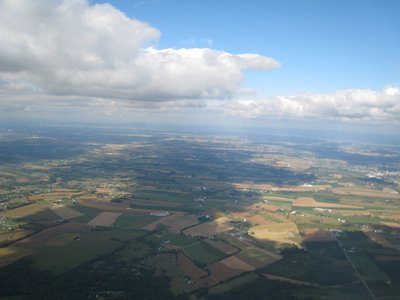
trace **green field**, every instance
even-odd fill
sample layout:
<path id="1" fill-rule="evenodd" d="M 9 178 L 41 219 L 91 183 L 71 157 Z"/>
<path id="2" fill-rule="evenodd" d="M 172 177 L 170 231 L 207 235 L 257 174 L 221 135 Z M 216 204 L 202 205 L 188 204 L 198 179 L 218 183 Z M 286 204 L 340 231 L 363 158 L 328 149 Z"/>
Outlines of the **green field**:
<path id="1" fill-rule="evenodd" d="M 189 237 L 185 235 L 181 234 L 167 233 L 159 237 L 165 242 L 169 242 L 174 245 L 182 247 L 185 247 L 190 245 L 199 241 L 199 239 L 195 237 Z"/>
<path id="2" fill-rule="evenodd" d="M 184 253 L 196 263 L 201 266 L 207 265 L 211 263 L 215 262 L 225 257 L 226 256 L 224 253 L 205 242 L 204 241 L 200 241 L 183 248 Z"/>
<path id="3" fill-rule="evenodd" d="M 187 194 L 183 193 L 184 194 L 180 193 L 165 191 L 161 191 L 153 190 L 149 191 L 145 190 L 147 191 L 141 191 L 135 194 L 136 198 L 140 199 L 151 200 L 163 201 L 168 202 L 168 201 L 175 202 L 186 202 L 190 199 Z"/>
<path id="4" fill-rule="evenodd" d="M 113 259 L 118 262 L 121 261 L 125 263 L 132 263 L 136 262 L 140 259 L 149 255 L 153 253 L 153 251 L 151 247 L 146 243 L 138 239 L 135 239 L 127 244 L 113 255 Z"/>
<path id="5" fill-rule="evenodd" d="M 150 223 L 159 219 L 159 217 L 150 215 L 151 214 L 141 214 L 129 213 L 125 213 L 120 215 L 114 223 L 113 226 L 116 228 L 124 228 L 128 229 L 135 228 L 141 228 Z"/>
<path id="6" fill-rule="evenodd" d="M 72 205 L 71 208 L 83 214 L 82 215 L 73 219 L 75 222 L 84 223 L 86 224 L 87 223 L 97 216 L 101 211 L 101 210 L 93 208 L 86 207 L 78 205 Z"/>
<path id="7" fill-rule="evenodd" d="M 102 255 L 108 254 L 123 246 L 125 241 L 129 241 L 143 234 L 142 233 L 130 231 L 125 231 L 114 230 L 110 231 L 87 231 L 62 234 L 54 238 L 45 246 L 44 246 L 32 256 L 32 266 L 40 270 L 48 270 L 57 273 L 71 269 L 97 258 Z"/>

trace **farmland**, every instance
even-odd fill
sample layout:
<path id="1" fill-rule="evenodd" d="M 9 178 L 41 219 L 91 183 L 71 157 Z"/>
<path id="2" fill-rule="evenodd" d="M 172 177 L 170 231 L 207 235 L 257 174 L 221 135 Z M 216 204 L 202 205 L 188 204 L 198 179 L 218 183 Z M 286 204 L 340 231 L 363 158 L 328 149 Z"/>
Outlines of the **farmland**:
<path id="1" fill-rule="evenodd" d="M 43 129 L 31 132 L 12 131 L 1 144 L 0 181 L 0 298 L 13 297 L 28 300 L 32 290 L 33 299 L 91 299 L 107 290 L 124 299 L 138 297 L 135 292 L 170 299 L 229 299 L 230 295 L 252 295 L 254 290 L 289 299 L 380 299 L 395 299 L 399 297 L 400 225 L 400 148 L 381 146 L 392 155 L 389 163 L 383 154 L 380 163 L 377 145 L 365 145 L 366 151 L 378 153 L 371 162 L 361 155 L 355 163 L 348 156 L 338 157 L 344 144 L 329 144 L 337 150 L 323 152 L 325 142 L 311 142 L 305 138 L 294 143 L 270 136 L 266 140 L 256 136 L 245 139 L 235 136 L 194 135 L 143 129 L 93 128 L 74 132 Z M 28 136 L 43 136 L 32 141 Z"/>

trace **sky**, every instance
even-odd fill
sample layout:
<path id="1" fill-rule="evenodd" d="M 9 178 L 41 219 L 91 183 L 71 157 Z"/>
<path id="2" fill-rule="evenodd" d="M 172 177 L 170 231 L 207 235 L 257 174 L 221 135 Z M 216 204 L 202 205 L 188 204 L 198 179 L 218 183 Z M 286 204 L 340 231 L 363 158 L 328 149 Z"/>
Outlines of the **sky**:
<path id="1" fill-rule="evenodd" d="M 206 125 L 225 126 L 254 125 L 267 128 L 272 125 L 316 128 L 335 127 L 364 130 L 400 131 L 400 0 L 300 0 L 204 1 L 184 0 L 131 0 L 127 1 L 77 0 L 0 0 L 0 118 L 22 120 L 28 119 L 69 121 L 174 123 L 184 125 Z"/>

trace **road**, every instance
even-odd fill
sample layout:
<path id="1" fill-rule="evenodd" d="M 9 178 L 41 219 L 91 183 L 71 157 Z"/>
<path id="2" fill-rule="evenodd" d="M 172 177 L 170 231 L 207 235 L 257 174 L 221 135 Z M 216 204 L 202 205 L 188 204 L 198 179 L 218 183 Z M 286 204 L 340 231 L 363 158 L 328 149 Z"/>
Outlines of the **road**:
<path id="1" fill-rule="evenodd" d="M 351 259 L 348 255 L 339 239 L 337 237 L 336 240 L 340 247 L 342 248 L 343 252 L 347 259 L 350 263 L 363 284 L 368 292 L 370 293 L 371 297 L 373 300 L 377 300 L 377 299 L 370 288 L 369 288 L 367 284 L 359 272 L 357 268 Z"/>

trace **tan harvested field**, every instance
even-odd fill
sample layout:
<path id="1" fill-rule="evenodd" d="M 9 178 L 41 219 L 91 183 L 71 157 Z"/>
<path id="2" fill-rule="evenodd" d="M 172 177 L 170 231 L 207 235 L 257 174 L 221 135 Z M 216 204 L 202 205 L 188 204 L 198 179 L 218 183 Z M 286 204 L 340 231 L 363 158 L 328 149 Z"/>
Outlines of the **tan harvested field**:
<path id="1" fill-rule="evenodd" d="M 114 190 L 110 188 L 97 188 L 96 190 L 96 194 L 109 194 L 114 192 Z"/>
<path id="2" fill-rule="evenodd" d="M 205 267 L 210 272 L 212 277 L 217 281 L 220 282 L 236 276 L 246 272 L 250 272 L 255 270 L 254 267 L 235 256 L 230 256 L 226 258 L 215 263 L 209 265 Z"/>
<path id="3" fill-rule="evenodd" d="M 231 255 L 239 251 L 240 251 L 240 249 L 222 240 L 213 240 L 207 239 L 206 242 L 207 243 L 213 247 L 219 250 L 227 255 Z"/>
<path id="4" fill-rule="evenodd" d="M 249 234 L 256 239 L 272 241 L 278 243 L 286 243 L 299 245 L 299 242 L 301 239 L 297 225 L 293 222 L 287 220 L 286 222 L 278 223 L 273 223 L 265 225 L 254 226 L 249 229 Z"/>
<path id="5" fill-rule="evenodd" d="M 287 192 L 302 192 L 321 191 L 330 190 L 332 186 L 328 185 L 302 185 L 301 186 L 297 186 L 277 187 L 273 187 L 269 189 L 270 191 Z"/>
<path id="6" fill-rule="evenodd" d="M 99 226 L 110 227 L 117 219 L 121 214 L 122 213 L 110 212 L 102 212 L 99 214 L 93 219 L 89 222 L 88 221 L 88 225 L 95 226 Z"/>
<path id="7" fill-rule="evenodd" d="M 271 280 L 283 281 L 298 285 L 315 286 L 315 285 L 309 282 L 302 281 L 296 280 L 295 280 L 288 278 L 280 276 L 269 274 L 265 274 L 263 273 L 262 275 L 267 278 Z"/>
<path id="8" fill-rule="evenodd" d="M 290 198 L 281 197 L 271 196 L 265 196 L 261 199 L 265 200 L 278 201 L 289 202 L 293 202 L 294 199 Z"/>
<path id="9" fill-rule="evenodd" d="M 343 216 L 371 216 L 372 214 L 370 211 L 366 210 L 344 210 L 336 209 L 331 213 Z"/>
<path id="10" fill-rule="evenodd" d="M 293 200 L 293 206 L 304 207 L 309 207 L 330 208 L 348 208 L 359 209 L 363 209 L 363 207 L 359 206 L 350 205 L 335 203 L 333 203 L 319 202 L 314 199 L 310 197 L 301 197 Z"/>
<path id="11" fill-rule="evenodd" d="M 237 189 L 245 189 L 264 190 L 268 190 L 272 188 L 272 185 L 270 184 L 249 183 L 232 183 L 233 187 Z"/>
<path id="12" fill-rule="evenodd" d="M 278 207 L 268 203 L 260 202 L 261 203 L 256 203 L 250 206 L 249 209 L 250 210 L 262 211 L 275 212 L 280 208 Z"/>
<path id="13" fill-rule="evenodd" d="M 23 166 L 24 169 L 34 170 L 38 170 L 43 171 L 48 170 L 52 167 L 48 166 L 37 165 L 31 163 L 27 163 L 23 164 Z"/>
<path id="14" fill-rule="evenodd" d="M 53 192 L 45 194 L 42 194 L 30 196 L 29 195 L 28 200 L 34 201 L 41 200 L 54 201 L 63 199 L 67 199 L 69 200 L 73 198 L 74 197 L 79 196 L 83 194 L 82 192 L 70 191 L 60 191 L 58 192 Z"/>
<path id="15" fill-rule="evenodd" d="M 400 244 L 395 244 L 389 241 L 383 236 L 381 234 L 369 231 L 365 231 L 364 233 L 373 241 L 381 245 L 385 248 L 393 249 L 399 251 L 400 251 Z"/>
<path id="16" fill-rule="evenodd" d="M 164 217 L 149 224 L 143 227 L 143 229 L 150 230 L 150 231 L 155 230 L 158 224 L 162 224 L 168 227 L 169 230 L 174 233 L 180 233 L 182 229 L 193 225 L 198 224 L 199 221 L 197 220 L 196 216 L 192 215 L 184 215 L 184 213 L 180 212 L 174 212 L 174 213 L 168 216 Z"/>
<path id="17" fill-rule="evenodd" d="M 310 168 L 312 164 L 311 165 L 310 161 L 299 159 L 287 159 L 285 160 L 280 160 L 276 161 L 274 165 L 278 167 L 286 168 L 295 171 L 304 171 Z"/>
<path id="18" fill-rule="evenodd" d="M 18 228 L 10 232 L 4 232 L 0 233 L 0 243 L 9 243 L 23 238 L 33 233 L 35 231 L 31 230 L 27 230 Z"/>
<path id="19" fill-rule="evenodd" d="M 131 193 L 121 191 L 117 191 L 110 188 L 97 188 L 95 194 L 100 196 L 101 197 L 112 195 L 118 197 L 129 195 Z"/>
<path id="20" fill-rule="evenodd" d="M 208 273 L 204 270 L 196 266 L 188 257 L 181 253 L 180 252 L 177 256 L 177 262 L 179 266 L 183 271 L 185 275 L 193 279 L 193 280 L 197 280 L 208 275 Z"/>
<path id="21" fill-rule="evenodd" d="M 352 195 L 359 196 L 376 198 L 391 199 L 400 199 L 400 194 L 394 191 L 384 190 L 386 191 L 380 190 L 374 190 L 367 187 L 339 187 L 341 188 L 336 188 L 332 189 L 332 192 L 336 194 L 343 195 Z"/>
<path id="22" fill-rule="evenodd" d="M 339 199 L 341 203 L 350 205 L 363 207 L 368 210 L 372 211 L 381 212 L 391 212 L 397 210 L 399 207 L 397 203 L 396 204 L 397 200 L 391 200 L 379 198 L 371 198 L 361 197 L 359 196 L 355 197 L 351 195 L 347 195 L 347 196 L 340 197 Z M 380 209 L 383 205 L 385 209 Z M 391 202 L 389 202 L 385 201 L 387 200 Z M 384 204 L 382 203 L 385 202 Z"/>
<path id="23" fill-rule="evenodd" d="M 0 172 L 0 177 L 9 177 L 13 178 L 11 177 L 16 177 L 17 175 L 15 173 L 7 172 Z"/>
<path id="24" fill-rule="evenodd" d="M 67 232 L 87 229 L 87 226 L 79 223 L 72 222 L 68 222 L 46 229 L 15 243 L 14 245 L 20 247 L 25 248 L 31 250 L 35 250 L 39 248 L 45 244 L 55 236 L 61 233 Z"/>
<path id="25" fill-rule="evenodd" d="M 175 207 L 181 207 L 182 205 L 182 203 L 169 201 L 165 201 L 149 200 L 134 200 L 133 203 L 133 205 L 142 205 L 153 206 L 170 207 L 174 208 Z"/>
<path id="26" fill-rule="evenodd" d="M 56 188 L 52 190 L 52 192 L 57 193 L 76 193 L 79 191 L 73 190 L 75 189 L 61 188 Z"/>
<path id="27" fill-rule="evenodd" d="M 56 205 L 50 209 L 61 218 L 64 219 L 69 219 L 77 217 L 82 215 L 81 213 L 75 210 L 70 208 L 63 205 Z"/>
<path id="28" fill-rule="evenodd" d="M 389 227 L 396 228 L 400 228 L 400 223 L 390 222 L 381 222 L 381 224 Z"/>
<path id="29" fill-rule="evenodd" d="M 10 217 L 14 217 L 19 218 L 29 216 L 52 207 L 52 204 L 48 203 L 34 203 L 32 204 L 26 205 L 21 207 L 5 211 L 0 212 L 0 216 Z"/>
<path id="30" fill-rule="evenodd" d="M 16 178 L 15 182 L 18 183 L 26 183 L 30 182 L 30 179 L 25 177 L 20 177 Z"/>
<path id="31" fill-rule="evenodd" d="M 336 240 L 331 236 L 330 232 L 322 231 L 321 231 L 317 229 L 305 229 L 301 231 L 301 236 L 303 237 L 304 241 L 331 241 Z"/>
<path id="32" fill-rule="evenodd" d="M 380 261 L 386 262 L 389 261 L 400 261 L 400 256 L 389 256 L 381 255 L 377 255 L 376 257 L 375 255 L 375 260 Z"/>
<path id="33" fill-rule="evenodd" d="M 95 208 L 102 210 L 112 211 L 121 212 L 125 212 L 129 206 L 129 204 L 127 203 L 118 203 L 107 201 L 103 201 L 98 199 L 94 197 L 81 197 L 79 201 L 79 204 L 86 207 Z"/>
<path id="34" fill-rule="evenodd" d="M 220 217 L 211 222 L 203 223 L 199 225 L 184 230 L 184 234 L 195 236 L 207 236 L 216 235 L 222 233 L 227 232 L 233 229 L 234 228 L 232 224 L 230 219 L 226 217 Z"/>
<path id="35" fill-rule="evenodd" d="M 398 210 L 396 211 L 390 211 L 389 210 L 388 215 L 387 219 L 388 218 L 392 219 L 396 221 L 400 221 L 400 211 Z"/>
<path id="36" fill-rule="evenodd" d="M 2 267 L 12 263 L 22 258 L 23 257 L 30 255 L 31 253 L 28 249 L 22 248 L 20 247 L 11 246 L 4 248 L 0 248 L 0 267 Z"/>
<path id="37" fill-rule="evenodd" d="M 256 225 L 265 225 L 274 222 L 260 215 L 255 214 L 250 212 L 235 212 L 228 215 L 235 221 L 243 221 L 245 220 L 251 224 Z"/>

